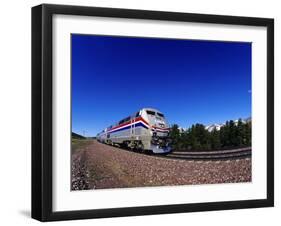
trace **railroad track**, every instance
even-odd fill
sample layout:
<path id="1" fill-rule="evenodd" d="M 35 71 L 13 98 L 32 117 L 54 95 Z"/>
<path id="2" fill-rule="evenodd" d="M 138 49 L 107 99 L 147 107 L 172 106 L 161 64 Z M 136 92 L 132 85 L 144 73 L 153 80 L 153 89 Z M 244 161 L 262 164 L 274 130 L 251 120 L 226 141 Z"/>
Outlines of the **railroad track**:
<path id="1" fill-rule="evenodd" d="M 243 148 L 227 150 L 211 151 L 192 151 L 194 152 L 186 151 L 174 151 L 170 153 L 165 155 L 161 154 L 152 154 L 152 156 L 169 159 L 188 160 L 203 160 L 201 161 L 208 160 L 208 161 L 215 160 L 227 160 L 240 159 L 244 158 L 251 157 L 252 153 L 251 147 L 246 147 L 248 148 Z M 126 149 L 118 147 L 118 148 L 122 150 L 131 151 L 131 150 Z M 136 152 L 136 153 L 140 154 L 144 154 L 142 153 Z M 148 154 L 151 155 L 151 153 Z"/>
<path id="2" fill-rule="evenodd" d="M 195 152 L 191 152 L 175 151 L 164 156 L 162 157 L 167 158 L 173 159 L 192 160 L 219 160 L 238 159 L 243 158 L 250 157 L 252 153 L 251 148 L 240 148 L 242 149 L 229 150 L 215 151 Z"/>

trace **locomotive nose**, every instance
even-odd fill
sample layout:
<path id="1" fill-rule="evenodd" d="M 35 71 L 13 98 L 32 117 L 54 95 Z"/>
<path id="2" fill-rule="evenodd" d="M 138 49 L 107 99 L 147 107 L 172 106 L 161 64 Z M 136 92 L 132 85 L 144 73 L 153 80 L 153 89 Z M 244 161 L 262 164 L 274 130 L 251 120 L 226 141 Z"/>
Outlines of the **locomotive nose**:
<path id="1" fill-rule="evenodd" d="M 156 126 L 160 128 L 166 128 L 167 126 L 165 120 L 159 117 L 157 117 L 155 121 L 156 122 Z"/>

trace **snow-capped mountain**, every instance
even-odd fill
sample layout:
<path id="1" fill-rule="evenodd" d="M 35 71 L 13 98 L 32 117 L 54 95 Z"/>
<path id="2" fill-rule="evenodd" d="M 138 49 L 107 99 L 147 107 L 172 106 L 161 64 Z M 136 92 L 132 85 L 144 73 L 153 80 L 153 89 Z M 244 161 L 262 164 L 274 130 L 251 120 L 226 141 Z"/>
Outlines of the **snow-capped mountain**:
<path id="1" fill-rule="evenodd" d="M 205 130 L 206 129 L 210 132 L 211 132 L 215 129 L 219 131 L 220 129 L 224 124 L 210 124 L 212 125 L 205 126 Z"/>
<path id="2" fill-rule="evenodd" d="M 218 132 L 221 128 L 221 127 L 225 125 L 225 123 L 216 123 L 209 125 L 205 126 L 205 129 L 209 131 L 210 132 L 212 132 L 215 128 Z M 247 117 L 249 118 L 242 119 L 242 123 L 247 123 L 251 121 L 252 120 L 251 117 Z M 178 127 L 180 133 L 182 133 L 188 130 L 188 128 Z M 239 120 L 237 119 L 235 120 L 234 121 L 234 122 L 236 126 Z"/>
<path id="3" fill-rule="evenodd" d="M 218 124 L 214 123 L 216 124 L 213 124 L 205 126 L 205 130 L 206 129 L 210 132 L 211 132 L 215 129 L 219 131 L 221 128 L 221 127 L 225 125 L 225 123 Z M 242 123 L 246 123 L 251 121 L 251 117 L 249 117 L 245 119 L 240 120 L 242 121 Z M 236 126 L 239 120 L 237 119 L 235 120 L 234 121 L 234 122 Z"/>
<path id="4" fill-rule="evenodd" d="M 183 133 L 186 129 L 181 127 L 178 127 L 180 133 Z"/>

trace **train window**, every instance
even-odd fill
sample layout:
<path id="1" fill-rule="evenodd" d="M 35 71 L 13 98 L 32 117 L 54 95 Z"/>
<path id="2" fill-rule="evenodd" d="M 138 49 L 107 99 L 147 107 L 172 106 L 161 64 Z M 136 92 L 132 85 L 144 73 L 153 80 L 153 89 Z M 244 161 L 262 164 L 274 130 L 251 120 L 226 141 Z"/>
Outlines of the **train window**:
<path id="1" fill-rule="evenodd" d="M 164 118 L 164 114 L 157 112 L 157 115 Z"/>
<path id="2" fill-rule="evenodd" d="M 147 112 L 146 110 L 147 114 L 151 115 L 155 115 L 155 113 L 156 112 L 152 111 L 147 110 Z"/>
<path id="3" fill-rule="evenodd" d="M 130 117 L 128 117 L 124 119 L 120 121 L 119 120 L 119 125 L 124 123 L 125 122 L 130 121 Z"/>
<path id="4" fill-rule="evenodd" d="M 139 117 L 140 115 L 138 111 L 135 116 L 135 117 Z"/>
<path id="5" fill-rule="evenodd" d="M 124 119 L 124 122 L 130 121 L 130 117 L 128 117 Z"/>

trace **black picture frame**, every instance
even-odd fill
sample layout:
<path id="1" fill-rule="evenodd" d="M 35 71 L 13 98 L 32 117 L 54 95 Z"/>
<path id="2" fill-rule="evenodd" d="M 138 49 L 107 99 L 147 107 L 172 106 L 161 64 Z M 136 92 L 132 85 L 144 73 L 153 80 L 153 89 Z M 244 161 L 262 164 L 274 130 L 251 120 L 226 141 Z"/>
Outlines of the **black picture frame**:
<path id="1" fill-rule="evenodd" d="M 32 218 L 42 221 L 71 220 L 76 219 L 115 217 L 143 215 L 203 211 L 266 207 L 274 206 L 274 19 L 230 16 L 167 12 L 109 8 L 88 7 L 44 4 L 32 8 Z M 145 19 L 150 20 L 175 21 L 203 23 L 243 25 L 252 26 L 262 26 L 267 28 L 267 199 L 250 200 L 187 204 L 175 204 L 155 206 L 85 210 L 79 210 L 56 212 L 52 210 L 52 112 L 52 31 L 52 19 L 54 14 L 93 16 L 103 17 Z"/>

